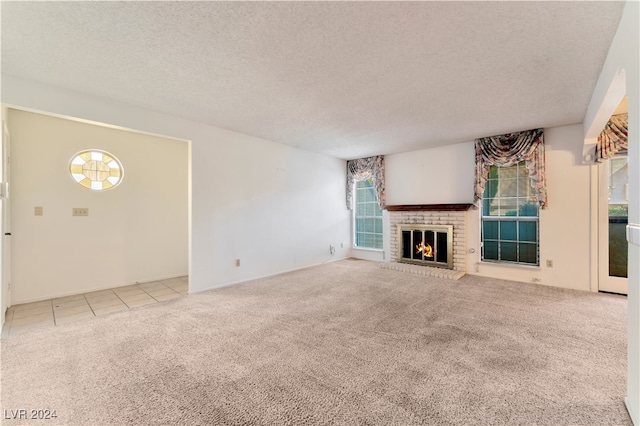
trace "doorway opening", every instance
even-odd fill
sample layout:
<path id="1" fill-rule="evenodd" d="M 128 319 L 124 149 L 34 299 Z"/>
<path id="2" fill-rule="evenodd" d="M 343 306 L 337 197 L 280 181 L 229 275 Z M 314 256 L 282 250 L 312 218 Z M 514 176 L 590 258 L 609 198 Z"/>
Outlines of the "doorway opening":
<path id="1" fill-rule="evenodd" d="M 188 275 L 189 261 L 190 162 L 188 141 L 52 114 L 10 107 L 7 113 L 7 121 L 12 141 L 11 171 L 12 195 L 11 218 L 12 239 L 11 254 L 11 296 L 2 300 L 6 307 L 71 296 L 129 285 L 170 279 Z M 74 161 L 75 155 L 88 150 L 94 153 L 115 152 L 128 172 L 119 186 L 109 178 L 122 177 L 122 168 L 113 166 L 113 158 L 89 156 L 86 170 Z M 76 164 L 89 183 L 87 187 L 73 176 Z M 101 190 L 94 185 L 94 181 L 101 182 Z"/>
<path id="2" fill-rule="evenodd" d="M 610 149 L 609 153 L 604 153 L 599 166 L 599 239 L 598 249 L 599 265 L 599 291 L 622 294 L 627 294 L 628 260 L 628 245 L 626 237 L 626 228 L 628 224 L 628 204 L 629 200 L 628 185 L 629 178 L 626 133 L 622 133 L 618 136 L 624 139 L 624 144 L 619 145 L 615 139 L 606 149 Z M 614 131 L 623 127 L 628 121 L 627 115 L 628 109 L 626 96 L 620 103 L 607 125 L 613 127 Z M 603 134 L 609 130 L 605 129 Z"/>

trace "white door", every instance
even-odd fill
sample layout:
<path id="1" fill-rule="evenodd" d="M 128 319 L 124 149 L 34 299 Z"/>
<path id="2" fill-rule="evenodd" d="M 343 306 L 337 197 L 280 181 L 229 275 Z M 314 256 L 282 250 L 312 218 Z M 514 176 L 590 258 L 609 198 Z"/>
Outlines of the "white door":
<path id="1" fill-rule="evenodd" d="M 11 284 L 10 286 L 11 274 L 10 270 L 11 262 L 10 256 L 11 252 L 10 210 L 9 189 L 9 184 L 10 170 L 9 166 L 10 160 L 10 136 L 6 122 L 2 122 L 2 142 L 1 149 L 2 151 L 0 165 L 0 191 L 2 199 L 2 205 L 0 209 L 0 238 L 2 238 L 0 245 L 0 279 L 1 283 L 0 300 L 0 307 L 1 311 L 0 320 L 4 323 L 6 310 L 11 304 Z"/>
<path id="2" fill-rule="evenodd" d="M 616 156 L 600 164 L 599 219 L 599 291 L 627 294 L 628 244 L 626 238 L 626 227 L 628 223 L 628 163 L 626 154 Z"/>

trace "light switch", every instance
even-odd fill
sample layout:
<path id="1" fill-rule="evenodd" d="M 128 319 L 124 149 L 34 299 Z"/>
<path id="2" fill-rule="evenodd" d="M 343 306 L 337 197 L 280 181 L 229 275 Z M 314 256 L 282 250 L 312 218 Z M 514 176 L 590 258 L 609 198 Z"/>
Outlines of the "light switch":
<path id="1" fill-rule="evenodd" d="M 43 216 L 43 207 L 41 206 L 35 206 L 34 209 L 34 215 L 37 216 Z"/>

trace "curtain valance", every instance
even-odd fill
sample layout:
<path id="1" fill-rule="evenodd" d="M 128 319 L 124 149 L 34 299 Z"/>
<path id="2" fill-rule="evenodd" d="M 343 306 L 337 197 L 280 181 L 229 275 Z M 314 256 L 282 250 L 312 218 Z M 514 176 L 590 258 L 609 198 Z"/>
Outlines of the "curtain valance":
<path id="1" fill-rule="evenodd" d="M 597 140 L 595 155 L 597 162 L 601 162 L 606 159 L 613 157 L 619 151 L 628 149 L 628 114 L 626 113 L 612 116 L 603 130 L 598 137 Z"/>
<path id="2" fill-rule="evenodd" d="M 497 166 L 508 167 L 524 161 L 535 192 L 538 204 L 542 208 L 547 208 L 547 199 L 545 169 L 544 129 L 534 129 L 525 131 L 489 137 L 475 139 L 476 164 L 475 181 L 475 201 L 478 206 L 483 194 L 491 166 Z"/>
<path id="3" fill-rule="evenodd" d="M 385 183 L 385 176 L 384 156 L 375 156 L 371 157 L 347 161 L 347 185 L 346 200 L 347 208 L 351 211 L 353 204 L 353 191 L 355 180 L 367 179 L 371 178 L 373 182 L 377 195 L 379 205 L 382 210 L 386 206 Z"/>

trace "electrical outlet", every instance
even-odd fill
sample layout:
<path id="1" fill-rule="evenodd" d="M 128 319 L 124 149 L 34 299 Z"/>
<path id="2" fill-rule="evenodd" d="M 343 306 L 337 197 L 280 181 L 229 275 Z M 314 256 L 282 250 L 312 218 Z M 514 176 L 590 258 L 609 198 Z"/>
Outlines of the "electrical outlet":
<path id="1" fill-rule="evenodd" d="M 240 267 L 240 259 L 235 259 L 235 265 L 236 267 Z"/>
<path id="2" fill-rule="evenodd" d="M 41 206 L 37 206 L 35 207 L 34 208 L 34 215 L 37 216 L 43 216 L 43 207 Z"/>
<path id="3" fill-rule="evenodd" d="M 332 256 L 335 252 L 335 247 L 332 245 L 330 245 L 330 253 Z"/>
<path id="4" fill-rule="evenodd" d="M 540 278 L 535 277 L 530 280 L 534 283 L 538 283 L 542 282 L 542 279 Z"/>
<path id="5" fill-rule="evenodd" d="M 342 248 L 344 248 L 344 244 L 342 241 L 340 244 L 341 249 Z"/>
<path id="6" fill-rule="evenodd" d="M 87 208 L 73 208 L 72 211 L 72 216 L 88 216 L 89 214 L 89 209 Z"/>
<path id="7" fill-rule="evenodd" d="M 546 266 L 549 268 L 553 268 L 553 260 L 548 259 L 547 261 L 546 259 Z"/>

